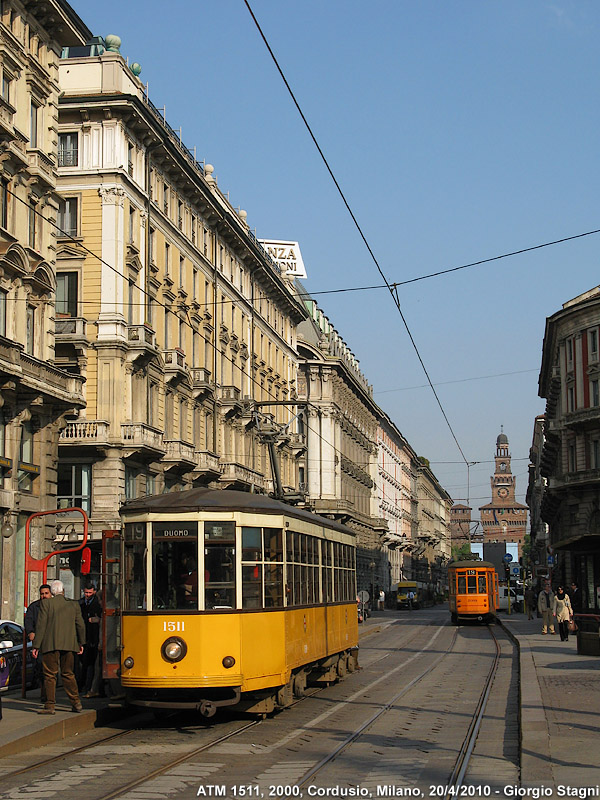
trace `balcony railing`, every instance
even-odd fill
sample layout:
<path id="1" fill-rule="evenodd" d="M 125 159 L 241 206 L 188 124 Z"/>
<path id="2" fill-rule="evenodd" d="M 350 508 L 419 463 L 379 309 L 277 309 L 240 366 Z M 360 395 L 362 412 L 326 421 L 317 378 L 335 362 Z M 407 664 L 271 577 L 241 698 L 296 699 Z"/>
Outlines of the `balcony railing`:
<path id="1" fill-rule="evenodd" d="M 144 423 L 126 423 L 121 425 L 121 438 L 125 447 L 144 452 L 144 451 L 161 456 L 165 454 L 165 448 L 163 440 L 163 433 L 151 427 Z"/>
<path id="2" fill-rule="evenodd" d="M 87 341 L 87 319 L 78 317 L 56 317 L 55 324 L 56 336 L 69 340 L 83 340 Z"/>
<path id="3" fill-rule="evenodd" d="M 194 470 L 194 477 L 200 477 L 204 476 L 209 479 L 213 479 L 221 475 L 222 470 L 218 456 L 209 451 L 200 451 L 196 450 L 195 452 L 196 466 Z"/>
<path id="4" fill-rule="evenodd" d="M 219 389 L 219 398 L 223 401 L 235 402 L 240 400 L 241 392 L 239 388 L 235 386 L 220 386 Z"/>
<path id="5" fill-rule="evenodd" d="M 203 367 L 191 369 L 192 381 L 192 388 L 196 397 L 199 395 L 212 389 L 210 381 L 211 371 Z"/>
<path id="6" fill-rule="evenodd" d="M 164 440 L 166 451 L 162 461 L 172 463 L 173 465 L 190 466 L 194 466 L 196 462 L 194 446 L 179 440 Z"/>
<path id="7" fill-rule="evenodd" d="M 262 474 L 239 463 L 234 462 L 221 463 L 222 473 L 220 481 L 230 484 L 235 483 L 240 483 L 249 486 L 254 485 L 264 489 L 265 479 Z"/>
<path id="8" fill-rule="evenodd" d="M 110 425 L 107 421 L 99 420 L 76 420 L 78 421 L 68 422 L 66 426 L 60 433 L 59 441 L 59 445 L 108 445 L 109 439 Z"/>

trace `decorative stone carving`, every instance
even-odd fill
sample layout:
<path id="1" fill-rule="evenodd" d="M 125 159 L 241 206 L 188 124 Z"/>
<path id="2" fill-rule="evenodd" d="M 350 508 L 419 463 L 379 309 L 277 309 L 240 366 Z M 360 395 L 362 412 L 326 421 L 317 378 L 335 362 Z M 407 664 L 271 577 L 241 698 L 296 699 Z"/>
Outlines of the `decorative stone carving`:
<path id="1" fill-rule="evenodd" d="M 99 187 L 98 192 L 103 204 L 112 205 L 117 205 L 124 208 L 125 191 L 119 187 Z"/>

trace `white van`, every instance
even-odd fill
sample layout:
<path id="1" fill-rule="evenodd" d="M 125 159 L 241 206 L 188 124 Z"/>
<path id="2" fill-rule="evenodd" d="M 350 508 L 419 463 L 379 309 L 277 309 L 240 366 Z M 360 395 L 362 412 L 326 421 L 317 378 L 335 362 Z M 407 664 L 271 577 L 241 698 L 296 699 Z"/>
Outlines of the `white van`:
<path id="1" fill-rule="evenodd" d="M 521 613 L 524 608 L 524 596 L 521 592 L 521 587 L 515 589 L 512 585 L 510 589 L 511 605 L 511 612 Z M 498 610 L 508 610 L 508 586 L 498 586 L 499 595 Z"/>

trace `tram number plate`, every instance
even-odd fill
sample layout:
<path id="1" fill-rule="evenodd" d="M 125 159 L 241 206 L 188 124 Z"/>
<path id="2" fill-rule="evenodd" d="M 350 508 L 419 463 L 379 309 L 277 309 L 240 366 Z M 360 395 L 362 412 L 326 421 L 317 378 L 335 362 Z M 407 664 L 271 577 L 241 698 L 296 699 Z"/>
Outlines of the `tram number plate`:
<path id="1" fill-rule="evenodd" d="M 185 628 L 184 627 L 185 623 L 182 621 L 163 621 L 163 632 L 184 632 Z"/>
<path id="2" fill-rule="evenodd" d="M 467 575 L 476 575 L 476 570 L 472 569 L 469 569 L 466 571 Z"/>

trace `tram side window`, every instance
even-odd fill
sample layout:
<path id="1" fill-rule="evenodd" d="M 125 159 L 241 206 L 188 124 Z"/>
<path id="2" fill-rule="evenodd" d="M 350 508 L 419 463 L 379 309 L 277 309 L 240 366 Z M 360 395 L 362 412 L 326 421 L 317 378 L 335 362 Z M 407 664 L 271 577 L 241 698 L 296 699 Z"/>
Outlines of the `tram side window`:
<path id="1" fill-rule="evenodd" d="M 198 605 L 197 538 L 191 540 L 154 540 L 153 567 L 153 608 L 170 610 L 197 609 Z"/>
<path id="2" fill-rule="evenodd" d="M 145 610 L 147 606 L 146 599 L 146 534 L 145 523 L 129 523 L 125 525 L 124 536 L 125 544 L 124 567 L 124 587 L 125 591 L 124 604 L 124 609 L 130 611 Z"/>
<path id="3" fill-rule="evenodd" d="M 286 533 L 287 541 L 286 552 L 292 554 L 292 561 L 287 563 L 287 575 L 286 594 L 287 604 L 296 606 L 310 604 L 319 602 L 319 556 L 318 541 L 315 537 L 304 534 L 289 531 Z"/>
<path id="4" fill-rule="evenodd" d="M 262 548 L 261 539 L 261 528 L 244 526 L 242 530 L 242 608 L 262 608 L 263 582 Z"/>
<path id="5" fill-rule="evenodd" d="M 458 574 L 457 579 L 457 594 L 466 594 L 466 576 L 463 574 Z"/>
<path id="6" fill-rule="evenodd" d="M 473 594 L 477 593 L 477 589 L 476 576 L 475 574 L 467 576 L 467 594 Z"/>
<path id="7" fill-rule="evenodd" d="M 484 572 L 479 572 L 477 576 L 478 578 L 478 594 L 487 594 L 486 581 L 486 576 Z"/>
<path id="8" fill-rule="evenodd" d="M 236 608 L 235 595 L 236 590 L 235 581 L 235 522 L 205 522 L 205 545 L 204 549 L 205 567 L 205 609 L 228 608 Z"/>

